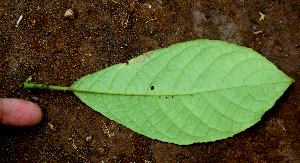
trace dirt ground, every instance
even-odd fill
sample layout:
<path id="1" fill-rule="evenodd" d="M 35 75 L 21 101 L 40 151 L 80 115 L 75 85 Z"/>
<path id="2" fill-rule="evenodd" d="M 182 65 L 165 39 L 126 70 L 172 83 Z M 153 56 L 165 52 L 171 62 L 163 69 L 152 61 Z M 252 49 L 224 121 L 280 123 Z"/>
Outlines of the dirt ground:
<path id="1" fill-rule="evenodd" d="M 226 0 L 222 1 L 186 0 L 87 0 L 52 1 L 22 0 L 13 1 L 1 0 L 0 8 L 0 97 L 9 97 L 25 99 L 37 103 L 43 109 L 44 117 L 42 123 L 36 126 L 27 128 L 20 128 L 0 127 L 0 162 L 141 162 L 145 163 L 160 162 L 300 162 L 300 83 L 300 0 Z M 253 49 L 267 58 L 295 81 L 273 107 L 263 116 L 262 120 L 247 130 L 227 139 L 206 143 L 197 143 L 192 145 L 182 146 L 167 143 L 145 137 L 105 117 L 87 106 L 82 102 L 71 92 L 44 90 L 33 90 L 29 92 L 23 88 L 23 83 L 29 76 L 33 76 L 33 81 L 52 85 L 69 86 L 80 78 L 115 64 L 125 62 L 132 58 L 151 50 L 166 47 L 176 43 L 196 39 L 210 39 L 223 40 Z M 67 17 L 63 16 L 68 9 L 74 10 L 74 14 Z M 264 20 L 259 21 L 261 16 L 259 12 L 265 14 Z M 21 15 L 22 19 L 18 22 Z"/>

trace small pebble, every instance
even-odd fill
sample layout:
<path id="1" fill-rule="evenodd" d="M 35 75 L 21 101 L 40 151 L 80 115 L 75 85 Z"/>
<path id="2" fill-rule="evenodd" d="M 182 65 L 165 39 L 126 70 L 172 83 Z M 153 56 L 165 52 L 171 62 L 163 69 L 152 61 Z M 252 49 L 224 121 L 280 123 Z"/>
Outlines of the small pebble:
<path id="1" fill-rule="evenodd" d="M 130 138 L 134 136 L 133 135 L 131 132 L 129 135 Z"/>
<path id="2" fill-rule="evenodd" d="M 86 141 L 89 142 L 92 140 L 92 136 L 88 136 L 87 138 L 86 136 Z"/>
<path id="3" fill-rule="evenodd" d="M 56 129 L 53 124 L 49 123 L 48 124 L 48 125 L 53 132 L 57 130 Z"/>
<path id="4" fill-rule="evenodd" d="M 74 19 L 75 14 L 73 10 L 72 9 L 68 9 L 68 11 L 67 9 L 64 15 L 64 17 L 71 19 Z"/>
<path id="5" fill-rule="evenodd" d="M 39 98 L 34 96 L 32 96 L 31 99 L 36 102 L 37 101 L 39 101 Z"/>
<path id="6" fill-rule="evenodd" d="M 106 150 L 105 149 L 100 147 L 99 150 L 100 153 L 102 153 Z"/>

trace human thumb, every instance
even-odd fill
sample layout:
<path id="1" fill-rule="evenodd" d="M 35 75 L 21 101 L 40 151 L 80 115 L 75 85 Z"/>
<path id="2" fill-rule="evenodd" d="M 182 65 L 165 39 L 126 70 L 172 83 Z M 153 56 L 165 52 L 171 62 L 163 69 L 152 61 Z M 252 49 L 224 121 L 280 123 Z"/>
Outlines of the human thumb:
<path id="1" fill-rule="evenodd" d="M 0 98 L 0 125 L 8 126 L 21 127 L 27 127 L 35 125 L 41 122 L 43 116 L 41 108 L 37 105 L 31 102 L 19 99 L 11 98 Z"/>

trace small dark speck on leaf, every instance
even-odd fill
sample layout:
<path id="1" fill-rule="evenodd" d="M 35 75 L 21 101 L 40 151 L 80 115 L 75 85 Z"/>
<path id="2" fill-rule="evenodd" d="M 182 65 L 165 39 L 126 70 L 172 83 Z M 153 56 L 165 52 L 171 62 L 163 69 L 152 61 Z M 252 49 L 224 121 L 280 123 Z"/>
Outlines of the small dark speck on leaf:
<path id="1" fill-rule="evenodd" d="M 162 96 L 157 97 L 160 99 L 161 97 Z"/>
<path id="2" fill-rule="evenodd" d="M 151 86 L 151 90 L 154 90 L 154 86 Z"/>
<path id="3" fill-rule="evenodd" d="M 167 96 L 166 99 L 168 98 Z"/>
<path id="4" fill-rule="evenodd" d="M 193 97 L 193 95 L 190 96 Z"/>
<path id="5" fill-rule="evenodd" d="M 174 98 L 174 96 L 171 97 Z"/>

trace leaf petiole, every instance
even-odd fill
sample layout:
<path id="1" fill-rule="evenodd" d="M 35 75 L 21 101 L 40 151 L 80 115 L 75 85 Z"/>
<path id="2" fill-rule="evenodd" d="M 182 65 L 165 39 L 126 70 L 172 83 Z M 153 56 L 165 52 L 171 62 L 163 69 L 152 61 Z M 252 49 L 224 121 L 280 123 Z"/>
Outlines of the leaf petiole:
<path id="1" fill-rule="evenodd" d="M 30 92 L 28 89 L 36 88 L 41 89 L 59 90 L 65 91 L 80 92 L 98 93 L 109 94 L 129 95 L 149 95 L 145 93 L 140 93 L 132 94 L 124 92 L 114 92 L 98 90 L 85 89 L 69 87 L 57 86 L 50 85 L 46 84 L 42 84 L 36 83 L 34 82 L 30 83 L 32 78 L 31 76 L 22 84 L 24 84 L 24 88 L 28 90 Z"/>
<path id="2" fill-rule="evenodd" d="M 59 90 L 70 91 L 74 91 L 74 89 L 70 87 L 55 86 L 46 84 L 41 84 L 33 82 L 31 84 L 30 82 L 32 78 L 31 76 L 22 84 L 24 84 L 24 88 L 28 89 L 27 90 L 31 88 L 49 89 L 54 90 Z"/>

